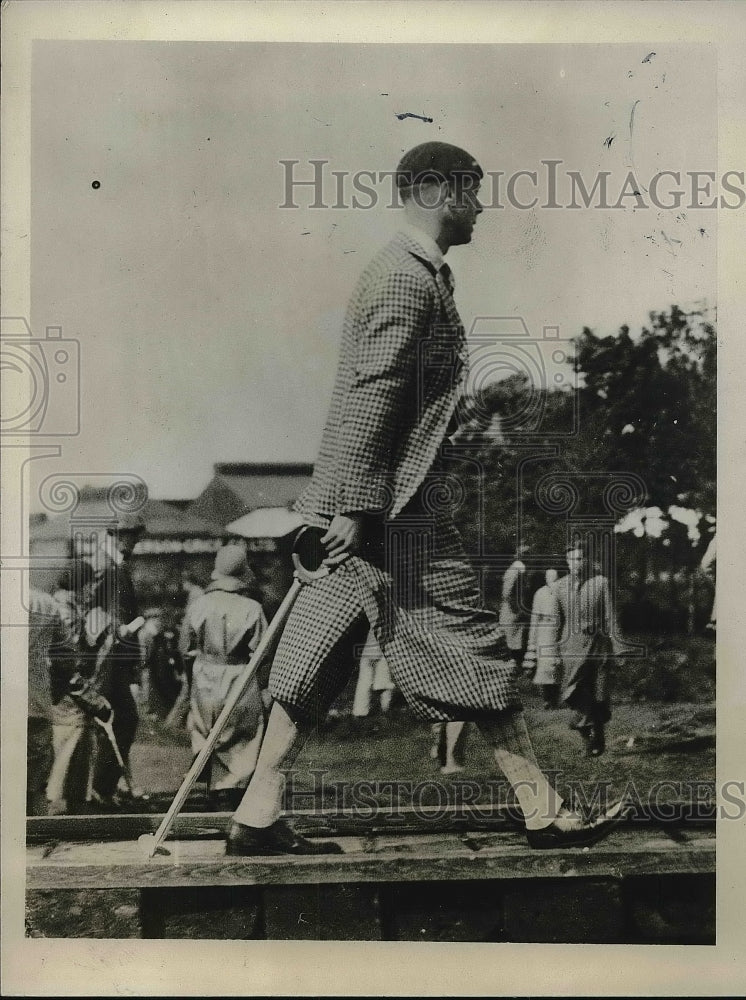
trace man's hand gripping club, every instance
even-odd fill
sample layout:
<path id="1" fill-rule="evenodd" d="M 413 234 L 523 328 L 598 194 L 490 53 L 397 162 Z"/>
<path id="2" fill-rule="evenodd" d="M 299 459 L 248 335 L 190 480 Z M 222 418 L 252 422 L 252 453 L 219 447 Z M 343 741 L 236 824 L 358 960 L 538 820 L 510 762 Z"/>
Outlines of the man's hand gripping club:
<path id="1" fill-rule="evenodd" d="M 348 514 L 338 514 L 334 516 L 325 534 L 321 537 L 320 542 L 328 550 L 324 563 L 329 566 L 336 566 L 352 555 L 357 554 L 361 549 L 364 533 L 365 515 L 360 513 L 352 513 Z"/>

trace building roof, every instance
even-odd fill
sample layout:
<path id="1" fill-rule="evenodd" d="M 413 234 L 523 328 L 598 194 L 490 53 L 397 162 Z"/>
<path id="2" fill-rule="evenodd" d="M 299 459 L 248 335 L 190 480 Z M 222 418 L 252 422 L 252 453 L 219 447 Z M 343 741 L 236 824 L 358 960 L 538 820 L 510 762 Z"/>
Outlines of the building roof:
<path id="1" fill-rule="evenodd" d="M 313 470 L 313 465 L 297 463 L 276 464 L 264 463 L 218 463 L 215 467 L 215 475 L 243 501 L 250 510 L 260 507 L 288 507 L 294 503 L 309 481 Z"/>
<path id="2" fill-rule="evenodd" d="M 190 508 L 195 514 L 221 524 L 233 521 L 243 515 L 259 508 L 290 508 L 309 483 L 314 466 L 304 463 L 218 463 L 212 480 Z"/>
<path id="3" fill-rule="evenodd" d="M 220 538 L 226 533 L 220 526 L 190 512 L 184 512 L 163 501 L 146 500 L 141 510 L 145 523 L 147 536 L 165 538 L 197 537 Z M 30 526 L 30 540 L 47 541 L 70 538 L 72 528 L 79 523 L 81 531 L 88 525 L 92 527 L 115 521 L 115 516 L 107 500 L 97 498 L 81 499 L 73 511 L 53 517 L 47 521 Z"/>
<path id="4" fill-rule="evenodd" d="M 300 515 L 284 507 L 278 508 L 258 508 L 226 525 L 226 532 L 248 538 L 281 538 L 300 528 L 303 522 Z"/>

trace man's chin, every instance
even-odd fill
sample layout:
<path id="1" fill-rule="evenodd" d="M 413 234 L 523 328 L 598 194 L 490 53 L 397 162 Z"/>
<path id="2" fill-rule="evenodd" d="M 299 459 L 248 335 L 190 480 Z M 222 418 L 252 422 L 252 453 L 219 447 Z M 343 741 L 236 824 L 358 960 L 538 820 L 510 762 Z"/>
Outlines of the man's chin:
<path id="1" fill-rule="evenodd" d="M 453 235 L 449 245 L 452 246 L 464 245 L 471 242 L 473 233 L 471 231 L 467 232 L 461 232 Z"/>

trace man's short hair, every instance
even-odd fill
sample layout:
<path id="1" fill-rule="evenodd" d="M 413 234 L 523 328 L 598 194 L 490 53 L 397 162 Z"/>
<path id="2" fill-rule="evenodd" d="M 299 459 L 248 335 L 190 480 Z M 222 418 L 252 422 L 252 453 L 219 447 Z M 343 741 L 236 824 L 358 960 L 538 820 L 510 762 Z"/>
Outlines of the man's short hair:
<path id="1" fill-rule="evenodd" d="M 418 145 L 404 154 L 396 170 L 396 185 L 404 199 L 412 197 L 414 191 L 422 185 L 447 183 L 451 189 L 458 193 L 476 188 L 483 177 L 483 171 L 476 159 L 469 153 L 461 148 L 444 142 L 433 141 Z"/>
<path id="2" fill-rule="evenodd" d="M 578 550 L 584 558 L 588 559 L 595 555 L 595 547 L 593 539 L 582 537 L 578 537 L 566 546 L 565 552 L 568 552 Z"/>
<path id="3" fill-rule="evenodd" d="M 596 569 L 600 569 L 600 550 L 595 540 L 591 537 L 579 537 L 565 547 L 565 553 L 578 550 L 588 566 Z"/>

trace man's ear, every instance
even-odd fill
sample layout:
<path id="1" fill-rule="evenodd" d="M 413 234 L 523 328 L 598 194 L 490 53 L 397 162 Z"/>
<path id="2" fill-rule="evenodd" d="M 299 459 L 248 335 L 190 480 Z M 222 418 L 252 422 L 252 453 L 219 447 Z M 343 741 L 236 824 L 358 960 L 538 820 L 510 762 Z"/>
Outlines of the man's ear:
<path id="1" fill-rule="evenodd" d="M 447 182 L 445 181 L 441 183 L 441 196 L 442 202 L 447 208 L 452 209 L 458 208 L 456 197 L 455 188 Z"/>

